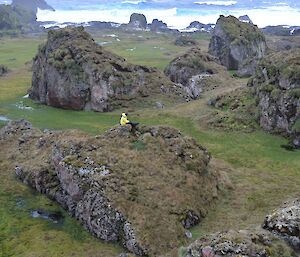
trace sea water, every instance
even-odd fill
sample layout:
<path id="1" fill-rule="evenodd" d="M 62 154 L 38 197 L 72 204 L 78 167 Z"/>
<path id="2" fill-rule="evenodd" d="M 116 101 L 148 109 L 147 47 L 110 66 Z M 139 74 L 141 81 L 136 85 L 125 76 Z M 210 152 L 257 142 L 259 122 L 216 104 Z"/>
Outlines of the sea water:
<path id="1" fill-rule="evenodd" d="M 121 23 L 128 23 L 130 15 L 135 12 L 142 13 L 146 16 L 148 23 L 152 22 L 152 19 L 159 19 L 167 23 L 169 27 L 173 28 L 182 29 L 186 27 L 193 21 L 198 21 L 204 23 L 215 23 L 220 15 L 233 15 L 237 17 L 243 15 L 248 15 L 256 25 L 263 27 L 270 25 L 289 25 L 300 26 L 300 0 L 108 0 L 62 0 L 46 0 L 56 11 L 39 10 L 37 16 L 39 21 L 51 21 L 59 24 L 67 22 L 80 23 L 91 21 L 101 21 Z M 0 3 L 8 3 L 11 1 L 5 0 L 0 0 Z"/>

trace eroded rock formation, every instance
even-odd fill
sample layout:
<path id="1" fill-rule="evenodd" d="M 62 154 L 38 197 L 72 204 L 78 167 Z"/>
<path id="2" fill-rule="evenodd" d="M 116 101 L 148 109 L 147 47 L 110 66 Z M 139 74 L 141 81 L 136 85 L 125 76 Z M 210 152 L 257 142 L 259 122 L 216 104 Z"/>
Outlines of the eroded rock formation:
<path id="1" fill-rule="evenodd" d="M 251 231 L 247 230 L 235 231 L 236 230 L 231 230 L 227 232 L 219 233 L 208 235 L 197 240 L 187 248 L 187 252 L 183 257 L 222 257 L 220 256 L 229 257 L 272 257 L 295 256 L 295 252 L 291 249 L 282 241 L 281 241 L 269 232 L 260 230 Z"/>
<path id="2" fill-rule="evenodd" d="M 267 46 L 266 45 L 265 38 L 262 32 L 253 24 L 241 22 L 233 16 L 225 17 L 221 15 L 217 22 L 213 32 L 209 47 L 209 53 L 219 58 L 221 64 L 225 66 L 230 70 L 238 70 L 238 74 L 241 76 L 251 76 L 255 71 L 256 61 L 260 59 L 265 55 Z"/>
<path id="3" fill-rule="evenodd" d="M 113 242 L 119 242 L 130 251 L 138 255 L 157 256 L 177 248 L 185 239 L 186 229 L 198 224 L 206 215 L 210 206 L 226 183 L 225 177 L 209 166 L 210 154 L 192 139 L 184 136 L 176 130 L 168 127 L 140 127 L 139 132 L 132 134 L 127 127 L 115 127 L 100 136 L 89 136 L 74 130 L 62 132 L 47 131 L 43 132 L 34 128 L 27 121 L 11 122 L 0 130 L 0 158 L 13 159 L 16 166 L 15 172 L 18 178 L 33 188 L 60 203 L 69 213 L 80 221 L 84 227 L 97 237 L 103 240 Z"/>
<path id="4" fill-rule="evenodd" d="M 165 73 L 173 82 L 181 84 L 187 93 L 192 99 L 196 99 L 200 96 L 203 91 L 213 89 L 219 86 L 224 85 L 225 80 L 231 80 L 230 76 L 224 67 L 219 64 L 217 58 L 205 53 L 199 48 L 192 48 L 183 55 L 176 58 L 171 62 L 165 70 Z"/>
<path id="5" fill-rule="evenodd" d="M 261 127 L 270 132 L 279 132 L 288 135 L 300 132 L 294 127 L 298 121 L 299 123 L 300 113 L 300 49 L 292 49 L 294 50 L 280 52 L 271 54 L 259 63 L 255 76 L 249 81 L 248 85 L 255 88 L 257 98 L 260 111 L 260 118 L 259 120 Z"/>
<path id="6" fill-rule="evenodd" d="M 115 55 L 105 50 L 94 41 L 89 34 L 84 31 L 82 27 L 77 28 L 70 28 L 53 31 L 49 31 L 47 41 L 44 45 L 40 46 L 38 53 L 34 59 L 32 86 L 29 93 L 31 98 L 47 105 L 69 109 L 102 111 L 110 111 L 117 107 L 126 107 L 133 101 L 140 99 L 146 104 L 151 97 L 155 98 L 155 103 L 161 97 L 167 98 L 171 96 L 178 99 L 178 91 L 172 82 L 157 70 L 141 66 L 129 64 L 125 59 Z"/>

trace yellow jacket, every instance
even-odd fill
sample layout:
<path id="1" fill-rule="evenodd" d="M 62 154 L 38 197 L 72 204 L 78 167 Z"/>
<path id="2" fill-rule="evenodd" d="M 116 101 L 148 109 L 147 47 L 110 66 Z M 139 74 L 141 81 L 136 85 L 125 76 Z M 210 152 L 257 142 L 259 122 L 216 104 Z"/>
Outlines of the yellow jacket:
<path id="1" fill-rule="evenodd" d="M 124 113 L 123 112 L 120 120 L 120 125 L 123 125 L 121 126 L 128 124 L 130 122 L 127 118 L 126 114 Z"/>

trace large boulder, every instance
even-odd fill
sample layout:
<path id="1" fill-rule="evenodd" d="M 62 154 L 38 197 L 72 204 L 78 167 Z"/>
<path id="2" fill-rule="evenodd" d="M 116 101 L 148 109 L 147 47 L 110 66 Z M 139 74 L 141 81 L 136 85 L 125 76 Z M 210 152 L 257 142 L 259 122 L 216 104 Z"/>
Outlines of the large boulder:
<path id="1" fill-rule="evenodd" d="M 145 16 L 145 15 L 137 13 L 133 13 L 132 15 L 131 13 L 130 20 L 128 26 L 131 27 L 138 29 L 146 29 L 147 25 L 147 20 Z"/>
<path id="2" fill-rule="evenodd" d="M 256 61 L 264 56 L 267 48 L 264 35 L 255 25 L 242 22 L 233 16 L 225 17 L 221 15 L 217 22 L 216 26 L 213 32 L 213 35 L 210 41 L 209 48 L 209 53 L 219 58 L 222 65 L 226 66 L 228 70 L 238 70 L 238 74 L 241 76 L 251 76 L 255 71 Z"/>
<path id="3" fill-rule="evenodd" d="M 165 70 L 165 74 L 174 82 L 182 85 L 186 92 L 192 99 L 196 99 L 200 96 L 203 91 L 213 89 L 223 84 L 224 84 L 224 80 L 231 80 L 230 76 L 225 68 L 219 64 L 217 58 L 210 55 L 204 52 L 199 48 L 196 47 L 189 50 L 184 54 L 172 60 Z"/>
<path id="4" fill-rule="evenodd" d="M 151 31 L 156 32 L 162 32 L 167 31 L 169 30 L 167 24 L 162 21 L 157 19 L 153 19 L 151 24 L 149 26 Z"/>
<path id="5" fill-rule="evenodd" d="M 295 124 L 299 123 L 300 113 L 300 49 L 294 49 L 292 50 L 275 53 L 269 55 L 259 63 L 254 77 L 250 79 L 248 85 L 255 88 L 258 105 L 260 109 L 260 118 L 259 120 L 261 127 L 270 132 L 279 132 L 285 134 L 289 134 L 293 133 Z"/>
<path id="6" fill-rule="evenodd" d="M 290 245 L 298 251 L 300 250 L 300 200 L 298 199 L 291 202 L 285 203 L 285 205 L 266 217 L 262 227 L 276 233 L 288 241 Z"/>
<path id="7" fill-rule="evenodd" d="M 114 108 L 127 107 L 133 101 L 143 98 L 143 102 L 146 103 L 148 98 L 163 97 L 167 97 L 171 95 L 178 99 L 176 89 L 171 81 L 156 69 L 147 67 L 129 64 L 124 58 L 120 57 L 105 50 L 94 41 L 88 33 L 84 31 L 82 27 L 49 31 L 47 43 L 41 45 L 33 63 L 33 69 L 32 86 L 29 93 L 31 98 L 47 105 L 69 109 L 84 110 L 92 110 L 101 112 L 113 110 Z"/>
<path id="8" fill-rule="evenodd" d="M 210 235 L 208 235 L 197 240 L 187 248 L 184 257 L 236 257 L 281 257 L 296 256 L 294 251 L 288 247 L 285 243 L 281 241 L 269 232 L 257 229 L 253 231 L 245 230 L 238 231 L 232 230 L 226 232 L 222 232 Z"/>
<path id="9" fill-rule="evenodd" d="M 26 121 L 11 122 L 0 130 L 0 159 L 11 159 L 16 166 L 15 173 L 19 179 L 41 193 L 45 194 L 59 203 L 89 231 L 97 237 L 103 240 L 113 242 L 119 242 L 131 252 L 141 256 L 165 256 L 164 253 L 177 248 L 185 240 L 187 229 L 199 223 L 206 215 L 211 205 L 219 196 L 220 190 L 226 186 L 226 177 L 209 165 L 210 155 L 207 150 L 190 138 L 183 135 L 175 129 L 167 127 L 142 127 L 134 134 L 126 127 L 115 127 L 100 136 L 90 136 L 74 130 L 62 132 L 47 131 L 43 132 L 34 128 Z"/>

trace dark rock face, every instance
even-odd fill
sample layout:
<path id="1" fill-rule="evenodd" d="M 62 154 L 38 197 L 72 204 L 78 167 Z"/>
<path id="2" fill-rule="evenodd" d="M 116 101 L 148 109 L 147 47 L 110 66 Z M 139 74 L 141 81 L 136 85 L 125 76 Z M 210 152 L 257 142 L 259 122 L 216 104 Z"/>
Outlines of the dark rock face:
<path id="1" fill-rule="evenodd" d="M 298 251 L 300 250 L 300 199 L 287 203 L 282 207 L 266 217 L 262 227 L 278 234 L 288 241 L 290 245 Z"/>
<path id="2" fill-rule="evenodd" d="M 186 227 L 190 227 L 198 223 L 207 213 L 209 207 L 218 196 L 220 191 L 226 184 L 224 177 L 209 166 L 210 154 L 192 139 L 184 136 L 176 130 L 168 127 L 140 127 L 138 132 L 133 135 L 128 127 L 115 127 L 100 136 L 92 137 L 74 130 L 62 132 L 47 131 L 43 132 L 34 128 L 27 121 L 11 122 L 0 130 L 0 158 L 13 158 L 16 165 L 15 173 L 20 180 L 59 203 L 89 231 L 97 237 L 103 240 L 113 242 L 119 242 L 130 251 L 140 256 L 156 256 L 161 255 L 179 246 L 185 239 Z"/>
<path id="3" fill-rule="evenodd" d="M 133 13 L 132 15 L 131 13 L 130 20 L 128 26 L 130 26 L 136 28 L 142 29 L 146 29 L 147 25 L 147 21 L 145 15 L 137 13 Z"/>
<path id="4" fill-rule="evenodd" d="M 157 19 L 153 19 L 152 23 L 149 26 L 151 31 L 156 32 L 160 31 L 161 32 L 167 31 L 168 29 L 168 28 L 167 24 L 162 21 L 161 21 Z"/>
<path id="5" fill-rule="evenodd" d="M 279 132 L 285 134 L 291 134 L 294 130 L 293 126 L 298 122 L 300 115 L 300 71 L 299 67 L 300 53 L 300 49 L 295 49 L 272 54 L 271 54 L 259 63 L 255 76 L 249 81 L 249 85 L 255 88 L 259 107 L 260 107 L 260 123 L 261 127 L 268 131 L 275 132 Z"/>
<path id="6" fill-rule="evenodd" d="M 218 59 L 208 54 L 203 52 L 198 48 L 192 48 L 183 55 L 176 58 L 167 66 L 165 70 L 165 74 L 174 82 L 182 85 L 185 90 L 189 96 L 193 99 L 197 99 L 201 94 L 205 90 L 209 89 L 210 86 L 218 86 L 220 83 L 218 76 L 221 74 L 227 78 L 229 77 L 224 67 L 218 64 Z"/>
<path id="7" fill-rule="evenodd" d="M 208 32 L 212 31 L 215 25 L 213 24 L 205 24 L 201 23 L 198 21 L 195 21 L 191 22 L 189 26 L 185 29 L 194 29 L 198 31 L 204 31 Z"/>
<path id="8" fill-rule="evenodd" d="M 106 51 L 100 46 L 96 44 L 89 34 L 80 27 L 78 28 L 70 28 L 53 31 L 49 31 L 47 43 L 40 47 L 38 53 L 34 59 L 33 70 L 32 86 L 29 93 L 31 98 L 47 105 L 69 109 L 84 110 L 92 110 L 101 112 L 113 110 L 114 108 L 129 104 L 131 100 L 136 100 L 136 98 L 144 98 L 154 95 L 162 95 L 162 90 L 166 95 L 173 94 L 176 90 L 171 82 L 165 76 L 155 69 L 150 69 L 146 67 L 128 64 L 125 59 Z"/>
<path id="9" fill-rule="evenodd" d="M 221 64 L 225 66 L 230 70 L 238 70 L 238 74 L 241 76 L 251 76 L 255 71 L 256 60 L 261 59 L 265 54 L 267 48 L 264 35 L 257 27 L 252 24 L 248 24 L 241 22 L 236 18 L 232 16 L 225 17 L 220 15 L 215 28 L 209 46 L 209 53 L 219 58 Z"/>
<path id="10" fill-rule="evenodd" d="M 231 230 L 231 231 L 220 233 L 215 234 L 206 236 L 196 241 L 190 245 L 187 249 L 187 253 L 184 257 L 219 257 L 223 256 L 230 257 L 237 257 L 241 256 L 246 257 L 268 257 L 295 256 L 293 250 L 286 246 L 284 242 L 282 242 L 270 233 L 259 230 L 255 231 L 249 231 L 245 230 L 241 231 L 235 231 Z"/>
<path id="11" fill-rule="evenodd" d="M 53 8 L 47 4 L 45 0 L 13 0 L 12 2 L 12 6 L 20 6 L 25 9 L 33 12 L 36 14 L 38 9 L 44 10 L 48 10 L 55 11 L 54 8 Z"/>

